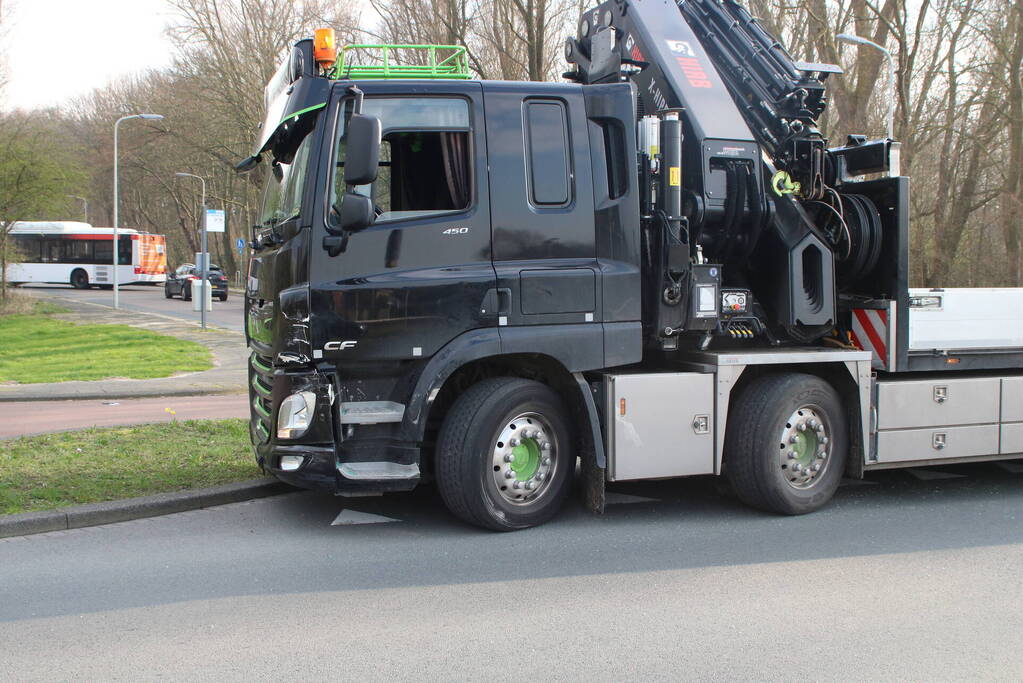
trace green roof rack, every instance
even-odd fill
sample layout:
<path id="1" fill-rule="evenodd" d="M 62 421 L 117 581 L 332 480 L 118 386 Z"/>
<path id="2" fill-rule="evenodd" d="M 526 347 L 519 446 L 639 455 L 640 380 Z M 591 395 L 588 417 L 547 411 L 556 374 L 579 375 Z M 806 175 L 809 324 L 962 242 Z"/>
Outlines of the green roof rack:
<path id="1" fill-rule="evenodd" d="M 403 78 L 466 79 L 472 78 L 467 66 L 466 48 L 462 46 L 444 45 L 364 44 L 345 45 L 331 75 L 335 79 L 394 79 Z M 380 64 L 355 64 L 350 61 L 355 55 L 348 53 L 357 50 L 364 52 L 368 51 L 380 53 Z M 410 56 L 412 61 L 425 62 L 422 64 L 397 64 L 392 61 L 397 57 L 406 62 Z"/>

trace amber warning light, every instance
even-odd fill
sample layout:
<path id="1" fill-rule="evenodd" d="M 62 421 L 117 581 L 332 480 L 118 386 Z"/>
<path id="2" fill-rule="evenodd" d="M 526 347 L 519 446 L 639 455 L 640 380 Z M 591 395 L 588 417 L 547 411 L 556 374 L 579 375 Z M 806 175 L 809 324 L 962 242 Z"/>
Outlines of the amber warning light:
<path id="1" fill-rule="evenodd" d="M 330 68 L 337 61 L 337 51 L 335 33 L 334 29 L 330 28 L 315 29 L 314 36 L 314 58 L 321 68 L 326 69 Z"/>

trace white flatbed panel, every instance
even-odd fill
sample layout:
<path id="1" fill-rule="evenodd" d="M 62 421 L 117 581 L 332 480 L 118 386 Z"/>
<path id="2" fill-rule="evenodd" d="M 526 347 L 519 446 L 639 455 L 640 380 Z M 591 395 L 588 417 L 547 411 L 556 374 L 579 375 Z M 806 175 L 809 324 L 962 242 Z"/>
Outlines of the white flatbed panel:
<path id="1" fill-rule="evenodd" d="M 1023 288 L 961 288 L 939 289 L 911 288 L 910 292 L 909 327 L 909 351 L 989 349 L 1016 348 L 1023 347 Z"/>

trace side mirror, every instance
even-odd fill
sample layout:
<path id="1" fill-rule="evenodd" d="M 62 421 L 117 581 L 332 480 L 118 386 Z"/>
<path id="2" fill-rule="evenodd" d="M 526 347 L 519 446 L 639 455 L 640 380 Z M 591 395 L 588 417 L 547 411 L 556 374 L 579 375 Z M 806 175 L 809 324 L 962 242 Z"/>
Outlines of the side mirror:
<path id="1" fill-rule="evenodd" d="M 370 197 L 351 192 L 346 192 L 343 197 L 339 209 L 339 227 L 346 232 L 357 232 L 371 225 L 375 219 L 373 203 Z"/>
<path id="2" fill-rule="evenodd" d="M 378 118 L 359 114 L 352 114 L 348 123 L 345 148 L 344 182 L 349 186 L 370 184 L 377 179 L 382 125 Z"/>

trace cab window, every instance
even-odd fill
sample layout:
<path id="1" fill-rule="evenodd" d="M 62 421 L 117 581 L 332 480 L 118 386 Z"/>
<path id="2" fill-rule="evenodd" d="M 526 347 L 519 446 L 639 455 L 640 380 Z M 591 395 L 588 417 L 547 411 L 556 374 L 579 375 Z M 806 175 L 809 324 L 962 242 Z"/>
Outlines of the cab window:
<path id="1" fill-rule="evenodd" d="M 469 109 L 467 100 L 457 98 L 410 97 L 406 98 L 365 98 L 362 114 L 378 117 L 382 124 L 382 137 L 377 181 L 370 185 L 357 187 L 355 191 L 373 199 L 377 223 L 388 221 L 422 217 L 469 209 L 473 196 L 469 127 Z M 345 141 L 344 128 L 340 125 L 341 134 L 337 144 L 334 177 L 331 183 L 331 217 L 337 219 L 337 203 L 345 190 L 343 175 Z"/>

